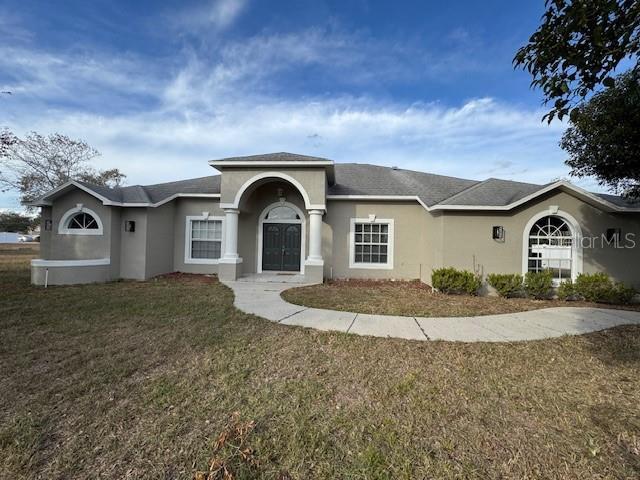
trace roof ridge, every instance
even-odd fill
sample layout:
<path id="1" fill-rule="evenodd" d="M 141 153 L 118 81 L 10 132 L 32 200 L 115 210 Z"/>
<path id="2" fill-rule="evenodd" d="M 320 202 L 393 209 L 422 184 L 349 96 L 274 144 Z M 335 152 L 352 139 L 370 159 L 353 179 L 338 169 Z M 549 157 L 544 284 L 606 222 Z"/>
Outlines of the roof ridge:
<path id="1" fill-rule="evenodd" d="M 491 179 L 486 179 L 481 181 L 477 181 L 472 185 L 454 194 L 439 201 L 438 203 L 449 201 L 463 194 L 465 194 L 481 186 L 489 181 Z"/>

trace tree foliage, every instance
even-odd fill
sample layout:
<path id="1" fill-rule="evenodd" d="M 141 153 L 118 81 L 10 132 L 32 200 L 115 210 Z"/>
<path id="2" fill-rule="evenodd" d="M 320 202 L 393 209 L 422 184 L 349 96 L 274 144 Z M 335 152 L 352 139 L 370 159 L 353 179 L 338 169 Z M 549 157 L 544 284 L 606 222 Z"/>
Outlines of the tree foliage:
<path id="1" fill-rule="evenodd" d="M 40 197 L 45 193 L 71 180 L 79 180 L 99 185 L 114 187 L 120 185 L 126 176 L 117 169 L 97 170 L 89 165 L 100 153 L 83 141 L 72 139 L 64 135 L 56 133 L 46 136 L 33 132 L 21 139 L 5 129 L 0 136 L 0 188 L 19 191 L 23 203 L 30 202 Z"/>
<path id="2" fill-rule="evenodd" d="M 640 2 L 636 0 L 545 0 L 546 11 L 539 28 L 530 38 L 528 44 L 520 48 L 514 58 L 514 66 L 526 69 L 533 77 L 532 86 L 542 89 L 546 104 L 551 104 L 552 108 L 543 118 L 550 122 L 556 117 L 562 118 L 599 86 L 611 86 L 615 83 L 611 76 L 622 60 L 629 59 L 634 63 L 633 70 L 638 70 L 637 58 L 640 51 Z"/>
<path id="3" fill-rule="evenodd" d="M 575 109 L 572 115 L 570 125 L 563 135 L 560 145 L 570 155 L 566 163 L 572 168 L 572 175 L 580 177 L 595 176 L 601 184 L 629 197 L 640 198 L 640 75 L 632 71 L 617 77 L 614 86 L 598 93 Z"/>
<path id="4" fill-rule="evenodd" d="M 0 232 L 6 232 L 27 233 L 35 228 L 39 223 L 39 218 L 36 218 L 14 212 L 0 212 Z"/>

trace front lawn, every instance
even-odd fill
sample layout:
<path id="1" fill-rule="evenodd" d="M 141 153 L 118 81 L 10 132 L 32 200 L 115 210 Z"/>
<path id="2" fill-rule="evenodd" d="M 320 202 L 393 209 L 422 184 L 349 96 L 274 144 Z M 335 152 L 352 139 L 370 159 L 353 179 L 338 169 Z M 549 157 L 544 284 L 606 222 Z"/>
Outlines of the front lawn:
<path id="1" fill-rule="evenodd" d="M 206 470 L 213 456 L 241 478 L 298 479 L 494 478 L 637 478 L 640 473 L 640 327 L 625 327 L 584 336 L 517 344 L 467 344 L 392 340 L 313 331 L 276 324 L 238 312 L 232 305 L 232 292 L 212 278 L 175 275 L 148 281 L 42 289 L 29 286 L 28 259 L 35 254 L 0 248 L 0 479 L 129 478 L 192 478 L 197 470 Z M 214 454 L 214 444 L 224 429 L 234 411 L 242 427 L 242 454 L 228 443 Z"/>
<path id="2" fill-rule="evenodd" d="M 335 280 L 321 284 L 290 289 L 283 292 L 282 297 L 290 303 L 311 307 L 369 314 L 379 314 L 422 317 L 446 317 L 487 315 L 519 312 L 561 306 L 581 307 L 617 308 L 640 310 L 640 305 L 606 305 L 580 301 L 570 302 L 555 300 L 539 300 L 524 298 L 510 298 L 461 295 L 450 295 L 434 292 L 429 286 L 417 281 Z"/>

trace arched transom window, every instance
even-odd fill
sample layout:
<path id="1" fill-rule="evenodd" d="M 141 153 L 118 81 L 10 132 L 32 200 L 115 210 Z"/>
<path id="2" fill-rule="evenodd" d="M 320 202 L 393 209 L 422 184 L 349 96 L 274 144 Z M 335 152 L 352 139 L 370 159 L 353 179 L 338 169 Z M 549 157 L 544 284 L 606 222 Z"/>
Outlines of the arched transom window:
<path id="1" fill-rule="evenodd" d="M 81 230 L 98 230 L 99 226 L 95 218 L 91 215 L 87 213 L 78 213 L 69 218 L 67 226 L 68 229 Z"/>
<path id="2" fill-rule="evenodd" d="M 59 226 L 59 233 L 62 234 L 85 235 L 103 235 L 103 226 L 101 221 L 97 214 L 91 210 L 81 205 L 66 212 L 61 219 Z"/>
<path id="3" fill-rule="evenodd" d="M 568 221 L 558 215 L 549 215 L 541 218 L 534 223 L 529 232 L 528 243 L 528 271 L 533 272 L 549 270 L 553 273 L 554 283 L 558 284 L 562 281 L 572 279 L 573 273 L 572 269 L 576 238 Z"/>
<path id="4" fill-rule="evenodd" d="M 266 217 L 266 220 L 300 220 L 299 214 L 293 209 L 287 206 L 276 206 L 269 211 Z"/>

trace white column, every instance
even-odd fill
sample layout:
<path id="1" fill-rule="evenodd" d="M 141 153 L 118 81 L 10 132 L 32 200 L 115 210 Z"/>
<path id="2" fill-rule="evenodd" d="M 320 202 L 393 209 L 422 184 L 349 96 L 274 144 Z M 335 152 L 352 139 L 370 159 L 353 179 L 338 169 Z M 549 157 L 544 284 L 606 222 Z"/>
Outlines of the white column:
<path id="1" fill-rule="evenodd" d="M 322 222 L 323 210 L 315 210 L 308 210 L 309 216 L 309 223 L 310 227 L 309 234 L 309 254 L 306 263 L 308 265 L 323 265 L 322 250 Z"/>
<path id="2" fill-rule="evenodd" d="M 228 208 L 230 209 L 224 209 L 225 215 L 225 239 L 224 254 L 220 261 L 224 263 L 239 263 L 242 261 L 238 254 L 238 221 L 239 209 Z"/>

